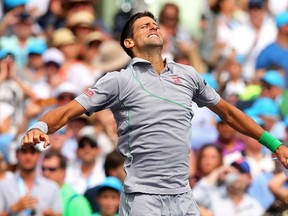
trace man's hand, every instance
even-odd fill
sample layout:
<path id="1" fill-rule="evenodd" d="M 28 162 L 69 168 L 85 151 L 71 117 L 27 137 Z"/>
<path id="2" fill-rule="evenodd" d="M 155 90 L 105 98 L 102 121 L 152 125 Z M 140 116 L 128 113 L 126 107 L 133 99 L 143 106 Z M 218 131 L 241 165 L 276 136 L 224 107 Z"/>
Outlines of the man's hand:
<path id="1" fill-rule="evenodd" d="M 28 209 L 36 208 L 35 207 L 37 204 L 38 200 L 34 197 L 27 195 L 22 197 L 17 201 L 18 202 L 14 205 L 10 207 L 12 208 L 10 208 L 12 212 L 12 213 L 16 213 L 23 210 Z"/>
<path id="2" fill-rule="evenodd" d="M 42 130 L 36 129 L 32 129 L 25 134 L 22 139 L 22 145 L 23 147 L 28 146 L 34 146 L 42 141 L 44 142 L 44 148 L 48 147 L 50 145 L 50 141 L 49 136 L 41 131 Z"/>
<path id="3" fill-rule="evenodd" d="M 288 147 L 287 147 L 283 145 L 279 145 L 281 146 L 277 149 L 275 153 L 278 159 L 283 165 L 287 170 L 288 168 Z"/>

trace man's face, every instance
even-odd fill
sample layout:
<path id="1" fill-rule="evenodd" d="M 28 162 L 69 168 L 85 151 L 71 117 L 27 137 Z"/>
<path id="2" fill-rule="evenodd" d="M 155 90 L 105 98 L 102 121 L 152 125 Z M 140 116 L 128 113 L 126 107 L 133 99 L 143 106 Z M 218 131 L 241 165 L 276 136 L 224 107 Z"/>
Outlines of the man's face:
<path id="1" fill-rule="evenodd" d="M 230 181 L 226 182 L 226 187 L 228 192 L 235 194 L 242 194 L 246 192 L 247 188 L 251 182 L 251 178 L 249 174 L 245 173 L 241 173 L 240 171 L 233 167 L 234 171 L 233 169 L 229 174 L 226 175 L 226 180 L 230 177 L 227 176 L 233 174 L 233 178 L 230 178 Z"/>
<path id="2" fill-rule="evenodd" d="M 163 37 L 158 24 L 151 18 L 149 17 L 143 17 L 138 19 L 134 22 L 133 29 L 133 35 L 132 42 L 134 46 L 130 48 L 134 48 L 137 50 L 148 49 L 152 47 L 162 47 L 163 45 Z"/>
<path id="3" fill-rule="evenodd" d="M 42 165 L 42 172 L 43 176 L 60 184 L 64 181 L 65 174 L 65 170 L 61 168 L 60 169 L 59 159 L 56 157 L 50 157 L 52 158 L 47 158 L 43 160 Z"/>
<path id="4" fill-rule="evenodd" d="M 91 162 L 95 161 L 97 157 L 98 157 L 101 152 L 99 147 L 94 144 L 93 142 L 86 140 L 78 144 L 77 153 L 77 155 L 82 162 L 90 163 Z"/>
<path id="5" fill-rule="evenodd" d="M 37 165 L 37 164 L 39 157 L 39 152 L 31 147 L 23 149 L 19 150 L 18 150 L 16 155 L 17 157 L 18 163 L 20 170 L 21 170 L 25 171 L 30 172 L 34 171 Z"/>
<path id="6" fill-rule="evenodd" d="M 120 196 L 118 192 L 112 189 L 104 189 L 104 191 L 102 191 L 96 200 L 100 207 L 102 212 L 105 214 L 110 215 L 111 215 L 118 211 L 117 210 L 119 206 L 120 202 Z"/>

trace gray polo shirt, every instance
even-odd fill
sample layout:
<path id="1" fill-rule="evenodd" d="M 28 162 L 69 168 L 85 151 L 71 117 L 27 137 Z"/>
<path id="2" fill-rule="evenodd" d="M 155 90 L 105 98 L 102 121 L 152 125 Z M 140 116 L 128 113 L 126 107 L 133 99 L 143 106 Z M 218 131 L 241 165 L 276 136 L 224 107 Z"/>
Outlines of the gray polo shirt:
<path id="1" fill-rule="evenodd" d="M 196 102 L 199 106 L 214 105 L 219 102 L 220 96 L 211 88 L 206 83 L 198 73 L 191 66 L 181 65 L 167 59 L 163 72 L 159 76 L 149 61 L 138 58 L 134 58 L 126 69 L 119 72 L 113 72 L 109 73 L 102 78 L 91 88 L 75 99 L 86 109 L 88 114 L 108 108 L 112 109 L 118 128 L 118 149 L 125 157 L 125 162 L 124 167 L 127 175 L 124 184 L 124 192 L 129 193 L 137 192 L 155 194 L 176 194 L 186 192 L 190 190 L 188 181 L 189 169 L 189 155 L 191 139 L 191 122 L 193 115 L 191 107 L 192 100 Z"/>
<path id="2" fill-rule="evenodd" d="M 37 198 L 38 202 L 36 208 L 36 216 L 41 216 L 43 210 L 47 209 L 51 209 L 57 213 L 61 213 L 62 211 L 61 198 L 59 188 L 56 183 L 41 176 L 37 176 L 34 183 L 32 188 L 31 195 Z M 15 204 L 16 204 L 19 199 L 26 194 L 23 183 L 18 173 L 16 173 L 12 179 L 7 179 L 0 182 L 0 212 L 5 210 Z M 21 216 L 27 216 L 28 212 L 24 210 L 14 215 Z"/>

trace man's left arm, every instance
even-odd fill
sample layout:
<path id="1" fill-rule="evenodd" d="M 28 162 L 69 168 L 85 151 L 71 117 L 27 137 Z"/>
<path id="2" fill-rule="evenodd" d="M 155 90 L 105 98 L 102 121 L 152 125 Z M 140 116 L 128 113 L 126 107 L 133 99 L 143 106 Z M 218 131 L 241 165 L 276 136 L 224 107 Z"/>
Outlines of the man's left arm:
<path id="1" fill-rule="evenodd" d="M 243 134 L 253 138 L 259 141 L 263 145 L 275 153 L 277 157 L 286 168 L 288 168 L 288 161 L 287 163 L 288 155 L 288 148 L 285 146 L 278 140 L 260 126 L 252 119 L 240 110 L 234 106 L 222 99 L 214 106 L 208 106 L 209 109 L 218 115 L 225 122 L 230 126 L 239 132 Z"/>

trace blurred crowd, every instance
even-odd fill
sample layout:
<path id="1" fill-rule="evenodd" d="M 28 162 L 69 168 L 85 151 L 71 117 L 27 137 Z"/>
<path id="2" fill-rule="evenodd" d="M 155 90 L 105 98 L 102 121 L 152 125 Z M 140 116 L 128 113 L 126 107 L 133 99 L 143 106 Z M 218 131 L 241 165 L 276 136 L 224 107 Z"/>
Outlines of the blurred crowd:
<path id="1" fill-rule="evenodd" d="M 46 112 L 67 103 L 83 92 L 108 72 L 121 70 L 129 64 L 130 58 L 119 45 L 119 34 L 125 21 L 134 11 L 119 11 L 114 18 L 114 26 L 110 28 L 97 14 L 97 1 L 89 0 L 3 0 L 3 14 L 0 24 L 0 216 L 13 215 L 75 215 L 97 215 L 108 216 L 117 215 L 121 189 L 125 176 L 123 167 L 124 159 L 116 150 L 117 140 L 117 127 L 111 111 L 107 110 L 89 116 L 83 115 L 73 120 L 55 133 L 50 135 L 52 145 L 46 150 L 40 144 L 33 148 L 21 148 L 20 141 L 24 132 Z M 285 144 L 288 136 L 288 46 L 288 0 L 203 0 L 199 25 L 201 37 L 196 38 L 181 25 L 181 9 L 176 3 L 165 3 L 157 15 L 164 40 L 163 58 L 170 58 L 179 63 L 193 66 L 214 89 L 225 99 L 246 113 L 265 129 Z M 270 151 L 253 139 L 238 133 L 207 108 L 198 108 L 196 104 L 191 103 L 195 115 L 192 121 L 192 134 L 189 181 L 196 201 L 200 208 L 202 216 L 233 216 L 288 215 L 288 185 L 287 176 L 280 164 Z"/>

